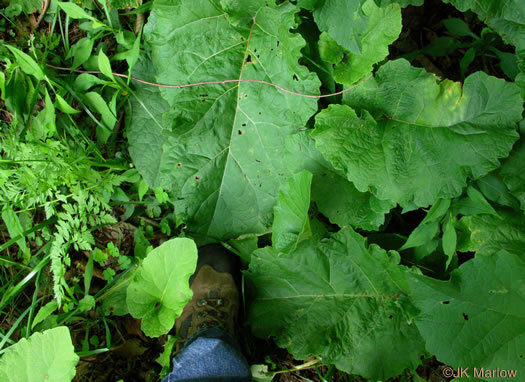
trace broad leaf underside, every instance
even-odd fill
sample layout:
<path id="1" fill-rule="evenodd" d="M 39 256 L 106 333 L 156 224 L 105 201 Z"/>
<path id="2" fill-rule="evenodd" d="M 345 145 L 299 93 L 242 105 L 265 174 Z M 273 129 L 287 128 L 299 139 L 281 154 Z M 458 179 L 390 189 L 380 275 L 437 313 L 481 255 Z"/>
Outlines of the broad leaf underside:
<path id="1" fill-rule="evenodd" d="M 133 104 L 133 120 L 130 131 L 130 153 L 151 187 L 161 186 L 173 190 L 176 196 L 176 212 L 180 219 L 187 222 L 193 231 L 218 238 L 232 237 L 246 232 L 259 233 L 267 231 L 271 224 L 272 210 L 278 189 L 289 173 L 281 158 L 284 138 L 303 126 L 318 106 L 315 99 L 293 96 L 273 87 L 257 83 L 230 83 L 226 84 L 182 89 L 163 89 L 159 92 L 141 87 L 137 95 L 149 110 L 149 114 L 137 100 Z M 181 1 L 174 4 L 170 2 L 156 2 L 155 12 L 146 30 L 146 40 L 152 49 L 152 62 L 158 70 L 155 77 L 158 82 L 174 84 L 214 80 L 257 79 L 274 83 L 301 93 L 316 94 L 319 88 L 317 77 L 298 63 L 304 40 L 298 35 L 290 34 L 289 29 L 294 26 L 295 7 L 290 4 L 262 8 L 256 13 L 254 27 L 235 28 L 230 24 L 227 13 L 208 1 Z M 147 128 L 147 134 L 140 133 Z"/>
<path id="2" fill-rule="evenodd" d="M 311 354 L 321 356 L 324 362 L 334 363 L 338 368 L 374 379 L 381 379 L 395 376 L 405 368 L 412 368 L 418 363 L 423 344 L 416 328 L 408 324 L 405 311 L 410 305 L 405 298 L 407 285 L 402 267 L 397 264 L 396 253 L 389 254 L 375 245 L 366 248 L 363 237 L 347 228 L 334 235 L 330 240 L 318 242 L 309 241 L 300 243 L 297 250 L 285 256 L 279 255 L 270 247 L 254 252 L 247 275 L 250 289 L 254 294 L 250 299 L 249 319 L 256 334 L 264 336 L 274 336 L 278 345 L 286 347 L 296 357 L 306 360 Z"/>

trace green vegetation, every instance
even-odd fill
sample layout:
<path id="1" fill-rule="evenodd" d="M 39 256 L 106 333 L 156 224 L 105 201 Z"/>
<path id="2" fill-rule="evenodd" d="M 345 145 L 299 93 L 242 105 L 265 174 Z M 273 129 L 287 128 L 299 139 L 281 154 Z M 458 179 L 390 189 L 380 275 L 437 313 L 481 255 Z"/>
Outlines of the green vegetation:
<path id="1" fill-rule="evenodd" d="M 10 0 L 0 11 L 0 381 L 126 380 L 159 380 L 169 372 L 169 360 L 176 338 L 167 334 L 191 297 L 188 281 L 196 266 L 197 246 L 218 241 L 242 258 L 246 326 L 242 345 L 258 380 L 380 381 L 443 378 L 442 367 L 513 370 L 525 376 L 525 261 L 525 119 L 525 8 L 516 0 L 503 3 L 490 0 L 305 0 L 283 1 L 198 0 L 108 1 Z M 429 13 L 435 30 L 415 36 L 414 21 Z"/>

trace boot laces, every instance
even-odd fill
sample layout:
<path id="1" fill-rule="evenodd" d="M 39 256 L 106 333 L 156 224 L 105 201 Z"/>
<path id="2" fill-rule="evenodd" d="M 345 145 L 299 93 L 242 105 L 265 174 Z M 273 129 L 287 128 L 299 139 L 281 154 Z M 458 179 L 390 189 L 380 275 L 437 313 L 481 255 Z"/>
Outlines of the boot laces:
<path id="1" fill-rule="evenodd" d="M 224 322 L 228 317 L 228 313 L 221 309 L 227 306 L 228 301 L 226 299 L 218 297 L 220 298 L 203 298 L 198 300 L 196 304 L 198 308 L 196 314 L 199 319 L 205 319 L 205 321 L 198 325 L 199 329 L 204 327 L 215 326 L 224 326 Z"/>

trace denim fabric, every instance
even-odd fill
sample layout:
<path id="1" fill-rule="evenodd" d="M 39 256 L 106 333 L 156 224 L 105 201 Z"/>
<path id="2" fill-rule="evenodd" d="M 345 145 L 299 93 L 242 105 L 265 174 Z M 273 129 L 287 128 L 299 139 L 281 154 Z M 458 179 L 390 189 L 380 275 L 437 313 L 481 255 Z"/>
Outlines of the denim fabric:
<path id="1" fill-rule="evenodd" d="M 246 360 L 240 351 L 236 342 L 229 334 L 218 328 L 209 328 L 197 333 L 188 340 L 183 350 L 173 359 L 173 371 L 161 382 L 166 382 L 183 381 L 188 382 L 193 381 L 197 382 L 210 381 L 231 381 L 250 382 L 252 381 L 250 369 Z"/>

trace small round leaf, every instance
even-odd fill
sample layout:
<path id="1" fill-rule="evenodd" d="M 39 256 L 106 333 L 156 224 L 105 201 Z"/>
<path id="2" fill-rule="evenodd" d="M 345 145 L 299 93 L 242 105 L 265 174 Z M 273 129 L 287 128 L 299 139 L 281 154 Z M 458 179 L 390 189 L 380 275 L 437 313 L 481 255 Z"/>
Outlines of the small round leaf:
<path id="1" fill-rule="evenodd" d="M 193 296 L 188 282 L 189 278 L 195 271 L 197 260 L 197 247 L 192 240 L 185 238 L 175 238 L 164 243 L 157 248 L 150 252 L 138 270 L 127 291 L 127 303 L 129 311 L 133 317 L 142 319 L 141 327 L 145 334 L 151 337 L 157 337 L 166 333 L 173 327 L 175 319 L 181 314 L 185 305 Z"/>

